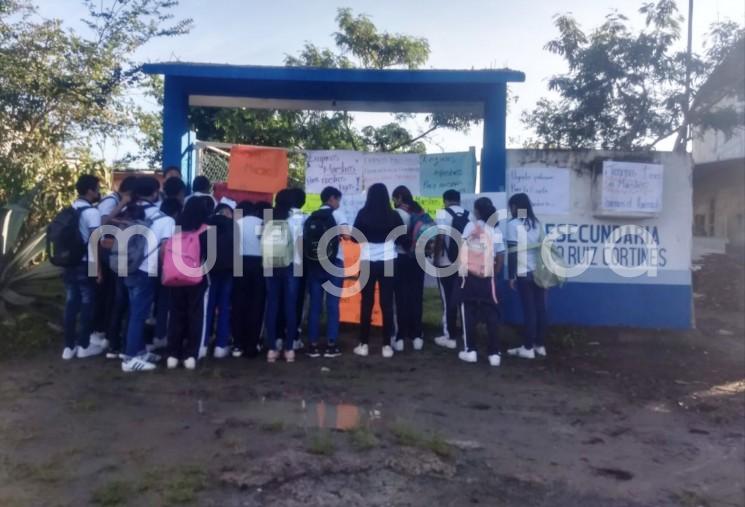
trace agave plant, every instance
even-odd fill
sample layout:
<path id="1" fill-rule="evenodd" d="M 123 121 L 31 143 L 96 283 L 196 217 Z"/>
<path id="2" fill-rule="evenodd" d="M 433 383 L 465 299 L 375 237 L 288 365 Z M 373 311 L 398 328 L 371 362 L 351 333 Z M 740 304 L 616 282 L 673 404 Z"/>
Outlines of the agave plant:
<path id="1" fill-rule="evenodd" d="M 49 281 L 60 276 L 60 270 L 43 259 L 45 244 L 45 232 L 29 234 L 24 229 L 24 224 L 29 213 L 27 208 L 18 204 L 11 204 L 0 208 L 0 322 L 12 319 L 13 315 L 43 308 L 58 291 L 50 286 Z"/>

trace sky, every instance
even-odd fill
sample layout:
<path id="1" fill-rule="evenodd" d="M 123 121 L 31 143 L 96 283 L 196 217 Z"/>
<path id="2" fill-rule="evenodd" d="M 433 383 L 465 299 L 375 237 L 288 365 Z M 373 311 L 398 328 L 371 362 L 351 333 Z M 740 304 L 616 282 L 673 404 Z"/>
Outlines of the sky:
<path id="1" fill-rule="evenodd" d="M 586 30 L 595 27 L 614 9 L 629 16 L 638 27 L 643 19 L 636 13 L 643 0 L 510 0 L 312 0 L 181 0 L 176 16 L 194 19 L 194 28 L 185 36 L 156 40 L 141 50 L 135 57 L 142 62 L 180 61 L 262 65 L 282 65 L 285 55 L 296 53 L 306 41 L 322 46 L 333 47 L 333 34 L 337 28 L 334 21 L 338 7 L 350 7 L 357 13 L 368 14 L 380 30 L 428 38 L 431 51 L 426 67 L 450 69 L 512 68 L 526 73 L 526 82 L 510 85 L 518 101 L 510 105 L 507 123 L 508 147 L 518 147 L 529 134 L 520 123 L 521 112 L 532 108 L 538 99 L 547 95 L 547 81 L 552 75 L 566 71 L 562 59 L 545 51 L 542 46 L 558 33 L 552 23 L 556 13 L 572 13 Z M 704 38 L 712 22 L 729 19 L 745 24 L 745 2 L 741 0 L 695 0 L 693 41 L 695 50 L 701 50 Z M 467 150 L 469 146 L 482 147 L 482 127 L 478 126 L 467 134 L 437 131 L 425 141 L 430 152 Z M 42 0 L 37 2 L 40 15 L 49 18 L 61 18 L 68 26 L 83 30 L 80 19 L 85 13 L 80 0 Z M 391 117 L 383 114 L 359 113 L 354 117 L 360 126 L 385 124 Z M 131 142 L 117 147 L 107 146 L 106 158 L 115 158 L 131 150 Z M 415 133 L 424 130 L 425 125 L 421 117 L 406 124 Z M 687 1 L 677 0 L 683 15 L 687 15 Z"/>

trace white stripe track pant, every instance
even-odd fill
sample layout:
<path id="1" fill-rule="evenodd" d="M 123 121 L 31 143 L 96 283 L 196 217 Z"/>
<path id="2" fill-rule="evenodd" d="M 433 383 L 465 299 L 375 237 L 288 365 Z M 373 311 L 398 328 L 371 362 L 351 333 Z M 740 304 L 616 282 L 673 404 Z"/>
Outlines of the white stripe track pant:
<path id="1" fill-rule="evenodd" d="M 463 349 L 466 351 L 472 351 L 477 350 L 476 345 L 477 327 L 478 323 L 482 322 L 486 324 L 486 329 L 488 338 L 487 355 L 499 354 L 499 342 L 498 338 L 499 326 L 499 309 L 497 305 L 490 301 L 467 301 L 461 304 L 461 315 L 463 323 Z"/>

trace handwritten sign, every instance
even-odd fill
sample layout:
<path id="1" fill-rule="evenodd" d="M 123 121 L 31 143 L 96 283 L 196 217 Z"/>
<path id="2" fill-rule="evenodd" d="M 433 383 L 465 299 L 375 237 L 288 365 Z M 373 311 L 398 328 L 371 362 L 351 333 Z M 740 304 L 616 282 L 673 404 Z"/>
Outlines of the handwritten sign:
<path id="1" fill-rule="evenodd" d="M 441 197 L 446 190 L 454 189 L 462 193 L 473 193 L 475 189 L 476 161 L 474 152 L 460 152 L 456 153 L 426 154 L 420 156 L 421 191 L 420 195 Z"/>
<path id="2" fill-rule="evenodd" d="M 604 161 L 600 203 L 601 212 L 605 213 L 626 214 L 655 214 L 662 211 L 663 178 L 663 166 L 658 164 L 652 164 L 610 161 Z"/>
<path id="3" fill-rule="evenodd" d="M 343 194 L 360 192 L 362 184 L 360 176 L 363 154 L 353 151 L 307 151 L 306 156 L 306 193 L 320 193 L 326 186 L 333 186 L 340 190 Z"/>
<path id="4" fill-rule="evenodd" d="M 364 186 L 359 190 L 364 191 L 375 183 L 384 183 L 390 194 L 396 186 L 405 185 L 415 194 L 419 194 L 420 182 L 420 166 L 418 154 L 404 154 L 370 153 L 362 156 L 361 180 Z"/>
<path id="5" fill-rule="evenodd" d="M 239 190 L 273 194 L 287 186 L 288 172 L 288 162 L 286 150 L 280 149 L 238 145 L 233 145 L 231 149 L 228 170 L 228 188 L 232 190 Z"/>
<path id="6" fill-rule="evenodd" d="M 508 194 L 524 193 L 529 196 L 536 214 L 557 215 L 568 214 L 571 210 L 570 170 L 566 168 L 554 167 L 536 167 L 524 166 L 526 167 L 511 168 L 508 172 Z"/>

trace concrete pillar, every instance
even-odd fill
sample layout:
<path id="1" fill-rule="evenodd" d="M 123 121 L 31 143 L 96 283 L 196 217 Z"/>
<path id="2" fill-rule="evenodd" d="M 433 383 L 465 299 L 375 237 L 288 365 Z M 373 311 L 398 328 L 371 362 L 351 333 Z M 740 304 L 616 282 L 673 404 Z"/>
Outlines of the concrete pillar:
<path id="1" fill-rule="evenodd" d="M 182 82 L 177 78 L 166 76 L 164 86 L 163 129 L 163 167 L 176 166 L 180 167 L 184 181 L 188 183 L 192 181 L 194 176 L 193 171 L 191 143 L 194 141 L 189 131 L 188 112 L 188 95 L 185 91 Z"/>
<path id="2" fill-rule="evenodd" d="M 484 102 L 483 150 L 480 171 L 481 192 L 504 192 L 506 184 L 506 84 L 497 84 L 493 94 Z"/>

